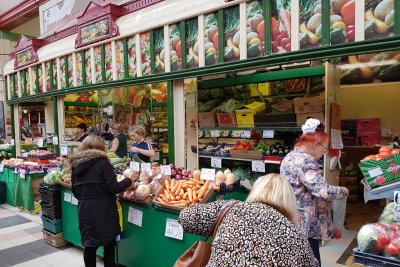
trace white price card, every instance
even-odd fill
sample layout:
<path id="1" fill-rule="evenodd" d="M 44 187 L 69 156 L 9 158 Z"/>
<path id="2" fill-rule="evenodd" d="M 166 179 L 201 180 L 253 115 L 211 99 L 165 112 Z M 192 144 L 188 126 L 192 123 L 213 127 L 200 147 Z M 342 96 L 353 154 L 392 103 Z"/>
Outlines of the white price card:
<path id="1" fill-rule="evenodd" d="M 162 174 L 166 175 L 170 175 L 172 174 L 171 169 L 172 168 L 168 165 L 161 165 L 160 168 Z"/>
<path id="2" fill-rule="evenodd" d="M 130 163 L 130 169 L 134 171 L 135 172 L 139 172 L 140 170 L 140 164 L 138 162 L 132 161 Z"/>
<path id="3" fill-rule="evenodd" d="M 159 161 L 160 157 L 160 152 L 159 151 L 155 151 L 155 154 L 153 158 L 151 159 L 154 161 Z"/>
<path id="4" fill-rule="evenodd" d="M 11 139 L 11 145 L 14 146 L 15 144 L 15 140 L 13 139 Z"/>
<path id="5" fill-rule="evenodd" d="M 78 205 L 78 199 L 76 198 L 72 195 L 71 200 L 71 204 L 76 205 Z"/>
<path id="6" fill-rule="evenodd" d="M 274 131 L 272 130 L 263 130 L 263 138 L 274 138 Z"/>
<path id="7" fill-rule="evenodd" d="M 37 141 L 37 146 L 39 147 L 43 147 L 43 139 L 41 138 L 40 137 Z"/>
<path id="8" fill-rule="evenodd" d="M 394 191 L 394 221 L 400 222 L 400 191 Z"/>
<path id="9" fill-rule="evenodd" d="M 375 177 L 383 174 L 382 169 L 379 167 L 369 170 L 368 171 L 368 172 L 370 176 L 371 177 Z"/>
<path id="10" fill-rule="evenodd" d="M 183 227 L 179 223 L 177 220 L 167 218 L 166 221 L 166 223 L 165 236 L 168 237 L 180 240 L 183 240 Z"/>
<path id="11" fill-rule="evenodd" d="M 211 137 L 218 138 L 216 137 L 220 137 L 220 131 L 218 130 L 211 130 L 210 135 L 211 133 Z"/>
<path id="12" fill-rule="evenodd" d="M 0 172 L 2 173 L 4 170 L 4 164 L 0 164 Z"/>
<path id="13" fill-rule="evenodd" d="M 131 223 L 140 227 L 142 227 L 143 213 L 142 211 L 131 207 L 130 208 L 129 206 L 128 217 L 127 221 Z"/>
<path id="14" fill-rule="evenodd" d="M 15 168 L 14 170 L 14 174 L 18 174 L 18 168 Z"/>
<path id="15" fill-rule="evenodd" d="M 144 171 L 148 173 L 150 175 L 152 175 L 151 164 L 149 163 L 143 163 L 139 164 L 141 165 L 141 171 L 144 172 Z"/>
<path id="16" fill-rule="evenodd" d="M 20 169 L 19 174 L 21 179 L 25 179 L 26 177 L 26 170 L 24 169 Z"/>
<path id="17" fill-rule="evenodd" d="M 252 171 L 257 172 L 265 172 L 265 165 L 264 161 L 260 160 L 256 160 L 252 161 Z"/>
<path id="18" fill-rule="evenodd" d="M 202 168 L 201 171 L 201 177 L 200 177 L 201 179 L 214 181 L 215 179 L 215 169 Z"/>
<path id="19" fill-rule="evenodd" d="M 58 137 L 56 136 L 55 135 L 52 139 L 52 141 L 54 145 L 58 145 Z"/>
<path id="20" fill-rule="evenodd" d="M 64 201 L 67 202 L 71 202 L 72 198 L 72 194 L 68 192 L 64 192 Z"/>
<path id="21" fill-rule="evenodd" d="M 63 156 L 67 156 L 68 154 L 68 147 L 64 145 L 60 146 L 60 155 Z"/>
<path id="22" fill-rule="evenodd" d="M 222 164 L 222 159 L 220 158 L 216 158 L 212 157 L 211 160 L 211 167 L 217 168 L 221 168 Z"/>
<path id="23" fill-rule="evenodd" d="M 241 137 L 244 138 L 251 138 L 251 131 L 242 131 L 241 133 Z"/>

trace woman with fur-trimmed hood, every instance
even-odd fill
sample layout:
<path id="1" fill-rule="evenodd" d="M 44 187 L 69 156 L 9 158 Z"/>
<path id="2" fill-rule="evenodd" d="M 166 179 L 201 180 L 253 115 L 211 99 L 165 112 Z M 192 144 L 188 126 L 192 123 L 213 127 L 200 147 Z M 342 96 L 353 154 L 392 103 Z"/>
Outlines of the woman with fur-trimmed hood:
<path id="1" fill-rule="evenodd" d="M 104 246 L 104 266 L 115 266 L 115 248 L 117 235 L 121 233 L 115 195 L 127 189 L 132 183 L 131 179 L 127 178 L 119 182 L 116 180 L 113 168 L 105 152 L 105 144 L 102 138 L 93 134 L 84 139 L 78 149 L 78 153 L 74 154 L 69 160 L 72 170 L 72 190 L 73 194 L 78 200 L 78 211 L 79 227 L 81 235 L 81 241 L 84 248 L 84 261 L 86 266 L 96 266 L 96 251 L 99 246 Z"/>

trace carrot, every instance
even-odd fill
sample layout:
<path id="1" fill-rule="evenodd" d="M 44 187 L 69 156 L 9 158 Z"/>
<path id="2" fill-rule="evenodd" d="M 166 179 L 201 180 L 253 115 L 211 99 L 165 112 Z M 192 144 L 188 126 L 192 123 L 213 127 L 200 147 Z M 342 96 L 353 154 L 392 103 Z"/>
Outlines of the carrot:
<path id="1" fill-rule="evenodd" d="M 190 181 L 195 183 L 193 184 L 201 184 L 201 185 L 205 183 L 202 181 L 197 180 L 193 179 L 193 180 Z"/>
<path id="2" fill-rule="evenodd" d="M 181 187 L 182 183 L 179 183 L 177 188 L 175 192 L 175 195 L 179 195 L 181 190 Z"/>
<path id="3" fill-rule="evenodd" d="M 213 189 L 215 191 L 219 191 L 220 187 L 219 189 L 219 186 L 214 186 Z"/>
<path id="4" fill-rule="evenodd" d="M 164 197 L 162 198 L 161 198 L 164 202 L 168 204 L 169 202 L 170 201 L 166 198 Z"/>
<path id="5" fill-rule="evenodd" d="M 173 179 L 171 181 L 170 187 L 172 188 L 175 184 L 177 180 Z"/>
<path id="6" fill-rule="evenodd" d="M 170 184 L 169 180 L 165 180 L 165 188 L 168 190 L 170 190 Z"/>
<path id="7" fill-rule="evenodd" d="M 193 200 L 196 201 L 197 199 L 197 195 L 196 191 L 193 191 Z"/>
<path id="8" fill-rule="evenodd" d="M 187 199 L 188 197 L 188 192 L 185 192 L 183 198 L 183 199 Z"/>
<path id="9" fill-rule="evenodd" d="M 171 195 L 169 191 L 170 190 L 164 190 L 164 193 L 167 199 L 171 199 Z"/>
<path id="10" fill-rule="evenodd" d="M 184 191 L 181 187 L 180 191 L 179 196 L 181 196 L 182 199 L 184 195 Z"/>
<path id="11" fill-rule="evenodd" d="M 200 199 L 204 196 L 209 187 L 210 182 L 211 181 L 207 180 L 200 190 L 198 197 Z"/>
<path id="12" fill-rule="evenodd" d="M 171 190 L 171 193 L 174 194 L 175 194 L 176 191 L 179 185 L 178 181 L 176 184 L 175 182 L 175 184 Z"/>
<path id="13" fill-rule="evenodd" d="M 191 188 L 188 188 L 188 192 L 187 190 L 188 194 L 188 197 L 190 202 L 193 202 L 193 193 L 191 192 L 193 192 Z"/>
<path id="14" fill-rule="evenodd" d="M 281 9 L 279 13 L 280 20 L 283 24 L 283 25 L 287 32 L 289 37 L 291 36 L 291 15 L 289 11 L 285 9 Z"/>
<path id="15" fill-rule="evenodd" d="M 178 194 L 178 196 L 176 196 L 176 200 L 178 201 L 182 199 L 181 198 Z"/>

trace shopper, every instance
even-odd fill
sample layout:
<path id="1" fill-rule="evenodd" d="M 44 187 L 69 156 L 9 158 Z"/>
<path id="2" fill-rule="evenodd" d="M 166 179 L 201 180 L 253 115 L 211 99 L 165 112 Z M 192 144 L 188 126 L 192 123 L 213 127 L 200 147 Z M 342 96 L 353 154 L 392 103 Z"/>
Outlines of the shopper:
<path id="1" fill-rule="evenodd" d="M 77 125 L 77 126 L 76 134 L 78 137 L 77 141 L 81 142 L 88 136 L 87 129 L 87 125 L 85 123 L 81 123 Z"/>
<path id="2" fill-rule="evenodd" d="M 329 185 L 321 174 L 318 161 L 328 150 L 329 142 L 329 135 L 325 133 L 323 124 L 318 119 L 308 119 L 302 127 L 303 134 L 299 138 L 295 145 L 294 150 L 287 155 L 283 160 L 281 164 L 280 171 L 281 175 L 290 183 L 294 190 L 296 197 L 298 206 L 309 211 L 311 215 L 309 232 L 308 233 L 308 240 L 316 258 L 321 264 L 319 249 L 319 244 L 321 240 L 331 239 L 333 235 L 331 228 L 332 223 L 331 214 L 332 208 L 331 201 L 334 199 L 344 199 L 348 194 L 348 188 Z"/>
<path id="3" fill-rule="evenodd" d="M 105 152 L 105 144 L 102 138 L 93 134 L 84 139 L 82 143 L 78 148 L 78 153 L 69 158 L 69 162 L 72 169 L 72 190 L 73 194 L 78 200 L 78 213 L 79 227 L 81 235 L 81 241 L 84 248 L 84 258 L 85 266 L 89 267 L 96 266 L 96 252 L 99 246 L 104 246 L 104 266 L 115 266 L 115 255 L 116 237 L 121 233 L 115 195 L 122 192 L 133 183 L 128 177 L 118 183 L 116 179 L 113 168 Z"/>
<path id="4" fill-rule="evenodd" d="M 230 209 L 222 220 L 212 244 L 211 256 L 207 266 L 316 266 L 316 262 L 309 244 L 297 226 L 297 208 L 294 193 L 289 183 L 278 174 L 268 174 L 257 179 L 252 190 L 247 198 L 246 202 L 240 202 Z M 212 228 L 221 209 L 230 204 L 230 201 L 217 201 L 212 203 L 191 205 L 187 207 L 180 213 L 179 222 L 183 227 L 184 231 L 203 236 L 207 236 Z"/>
<path id="5" fill-rule="evenodd" d="M 128 155 L 127 142 L 127 138 L 125 134 L 123 132 L 124 130 L 121 124 L 116 123 L 112 123 L 114 124 L 111 124 L 112 133 L 114 134 L 114 138 L 110 143 L 110 147 L 109 152 L 115 152 L 115 153 L 118 157 L 123 158 L 127 156 Z"/>
<path id="6" fill-rule="evenodd" d="M 135 142 L 131 145 L 130 150 L 130 156 L 132 160 L 137 160 L 145 162 L 150 162 L 151 158 L 155 156 L 155 152 L 152 147 L 152 146 L 149 142 L 145 140 L 146 135 L 146 131 L 144 127 L 140 126 L 134 126 L 129 129 L 129 134 L 132 139 Z"/>

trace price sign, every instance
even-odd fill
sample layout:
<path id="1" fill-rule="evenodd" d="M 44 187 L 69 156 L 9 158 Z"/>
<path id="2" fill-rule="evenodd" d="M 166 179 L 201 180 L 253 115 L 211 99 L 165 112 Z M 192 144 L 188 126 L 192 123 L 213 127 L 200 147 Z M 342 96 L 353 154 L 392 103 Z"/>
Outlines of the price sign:
<path id="1" fill-rule="evenodd" d="M 0 164 L 0 172 L 2 173 L 4 170 L 4 164 Z"/>
<path id="2" fill-rule="evenodd" d="M 211 134 L 210 132 L 211 136 L 212 137 L 216 137 L 214 138 L 220 137 L 220 131 L 218 130 L 211 130 Z"/>
<path id="3" fill-rule="evenodd" d="M 180 240 L 183 240 L 183 227 L 179 223 L 177 220 L 167 218 L 166 221 L 166 223 L 165 236 L 168 237 Z"/>
<path id="4" fill-rule="evenodd" d="M 131 223 L 140 227 L 142 227 L 143 212 L 137 209 L 130 207 L 129 206 L 128 217 L 127 221 Z"/>
<path id="5" fill-rule="evenodd" d="M 61 156 L 67 156 L 68 154 L 68 147 L 64 145 L 60 146 L 60 152 Z"/>
<path id="6" fill-rule="evenodd" d="M 71 198 L 71 204 L 76 205 L 78 205 L 78 199 L 73 196 Z"/>
<path id="7" fill-rule="evenodd" d="M 11 139 L 11 145 L 14 146 L 15 144 L 15 140 L 13 139 Z"/>
<path id="8" fill-rule="evenodd" d="M 130 169 L 134 171 L 135 172 L 139 172 L 140 170 L 140 164 L 138 162 L 132 161 L 130 163 Z"/>
<path id="9" fill-rule="evenodd" d="M 15 168 L 14 170 L 14 174 L 18 174 L 18 168 Z"/>
<path id="10" fill-rule="evenodd" d="M 141 166 L 141 170 L 142 172 L 146 172 L 150 175 L 152 175 L 151 164 L 149 163 L 142 163 L 140 164 Z"/>
<path id="11" fill-rule="evenodd" d="M 252 171 L 257 172 L 265 172 L 265 165 L 264 161 L 260 160 L 256 160 L 252 161 Z"/>
<path id="12" fill-rule="evenodd" d="M 25 169 L 20 169 L 19 172 L 19 178 L 24 179 L 25 179 L 25 175 L 26 173 Z"/>
<path id="13" fill-rule="evenodd" d="M 244 138 L 251 138 L 251 131 L 242 131 L 241 133 L 241 137 Z"/>
<path id="14" fill-rule="evenodd" d="M 37 146 L 39 147 L 43 147 L 43 139 L 41 138 L 40 137 L 37 141 Z"/>
<path id="15" fill-rule="evenodd" d="M 64 192 L 64 201 L 67 202 L 71 202 L 72 198 L 72 194 L 68 192 Z"/>
<path id="16" fill-rule="evenodd" d="M 272 130 L 263 130 L 263 138 L 274 138 L 274 131 Z"/>
<path id="17" fill-rule="evenodd" d="M 216 158 L 212 157 L 211 160 L 211 167 L 217 168 L 221 168 L 222 164 L 222 159 L 220 158 Z"/>
<path id="18" fill-rule="evenodd" d="M 162 174 L 167 175 L 171 175 L 172 171 L 171 173 L 171 167 L 168 165 L 161 165 L 160 168 Z"/>
<path id="19" fill-rule="evenodd" d="M 58 145 L 58 137 L 56 136 L 55 135 L 52 139 L 54 145 Z"/>
<path id="20" fill-rule="evenodd" d="M 154 161 L 159 161 L 160 159 L 160 152 L 159 151 L 155 151 L 155 154 L 153 158 L 151 159 Z"/>
<path id="21" fill-rule="evenodd" d="M 201 177 L 200 177 L 201 179 L 214 181 L 215 179 L 215 169 L 202 168 L 201 171 Z"/>
<path id="22" fill-rule="evenodd" d="M 394 191 L 394 221 L 400 222 L 400 191 Z"/>

